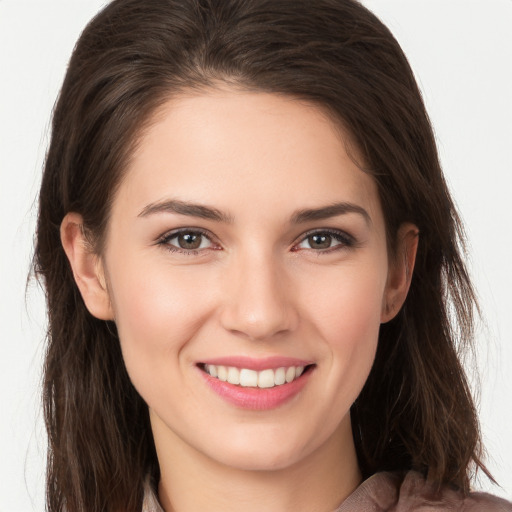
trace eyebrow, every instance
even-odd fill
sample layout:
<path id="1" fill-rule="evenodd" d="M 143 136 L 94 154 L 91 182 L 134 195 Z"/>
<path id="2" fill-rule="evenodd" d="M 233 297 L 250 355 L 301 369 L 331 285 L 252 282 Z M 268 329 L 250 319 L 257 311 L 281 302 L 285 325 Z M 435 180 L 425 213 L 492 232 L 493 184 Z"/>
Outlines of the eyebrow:
<path id="1" fill-rule="evenodd" d="M 175 213 L 181 215 L 196 217 L 226 223 L 232 223 L 233 219 L 230 215 L 212 207 L 179 200 L 170 199 L 149 204 L 139 213 L 138 217 L 146 217 L 153 214 L 164 213 Z M 361 215 L 369 226 L 372 223 L 371 218 L 367 211 L 359 205 L 347 202 L 339 202 L 327 206 L 316 208 L 298 210 L 291 216 L 291 224 L 300 224 L 313 221 L 322 220 L 350 213 L 355 213 Z"/>
<path id="2" fill-rule="evenodd" d="M 230 223 L 233 221 L 232 217 L 215 208 L 210 207 L 178 200 L 166 200 L 149 204 L 139 213 L 138 217 L 145 217 L 153 214 L 162 213 L 174 213 L 182 215 L 191 216 L 211 220 L 219 222 Z"/>
<path id="3" fill-rule="evenodd" d="M 339 202 L 324 207 L 309 209 L 298 210 L 292 217 L 292 223 L 299 224 L 312 221 L 323 220 L 337 216 L 351 213 L 355 213 L 362 216 L 368 225 L 372 224 L 371 218 L 368 212 L 360 206 L 349 202 Z"/>

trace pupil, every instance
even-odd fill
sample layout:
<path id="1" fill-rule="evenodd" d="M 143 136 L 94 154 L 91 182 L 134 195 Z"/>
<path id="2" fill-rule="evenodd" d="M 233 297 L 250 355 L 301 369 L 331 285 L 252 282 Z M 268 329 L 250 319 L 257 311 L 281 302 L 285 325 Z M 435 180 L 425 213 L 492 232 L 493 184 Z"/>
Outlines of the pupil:
<path id="1" fill-rule="evenodd" d="M 322 235 L 316 234 L 309 237 L 309 243 L 312 248 L 316 248 L 323 249 L 329 248 L 331 245 L 331 240 L 332 242 L 331 236 L 327 235 Z"/>
<path id="2" fill-rule="evenodd" d="M 201 243 L 201 235 L 189 233 L 179 235 L 178 240 L 179 246 L 184 249 L 196 249 L 200 247 Z"/>

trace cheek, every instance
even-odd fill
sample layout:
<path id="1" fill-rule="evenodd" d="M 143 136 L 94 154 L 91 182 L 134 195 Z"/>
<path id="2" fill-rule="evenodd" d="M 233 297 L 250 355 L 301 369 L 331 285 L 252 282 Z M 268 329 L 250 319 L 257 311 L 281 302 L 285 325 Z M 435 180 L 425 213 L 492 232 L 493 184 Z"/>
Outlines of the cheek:
<path id="1" fill-rule="evenodd" d="M 134 258 L 121 260 L 109 274 L 109 281 L 116 325 L 118 330 L 123 356 L 130 375 L 135 380 L 136 374 L 147 375 L 170 362 L 179 362 L 175 355 L 180 356 L 186 344 L 202 326 L 211 309 L 211 298 L 208 293 L 200 293 L 199 283 L 203 282 L 200 276 L 193 276 L 185 271 L 171 272 L 169 266 L 160 265 L 157 261 L 141 264 Z"/>
<path id="2" fill-rule="evenodd" d="M 313 322 L 325 333 L 325 337 L 330 340 L 342 339 L 351 340 L 365 339 L 379 327 L 386 279 L 387 274 L 384 268 L 380 269 L 378 262 L 374 265 L 356 266 L 343 268 L 337 273 L 332 273 L 323 277 L 318 275 L 315 282 L 307 283 L 302 294 L 305 299 L 303 307 L 306 315 L 309 310 Z"/>
<path id="3" fill-rule="evenodd" d="M 178 272 L 170 273 L 168 268 L 150 264 L 146 266 L 144 272 L 131 271 L 126 273 L 127 268 L 117 270 L 112 274 L 113 305 L 124 363 L 131 381 L 135 388 L 150 408 L 160 411 L 165 403 L 165 410 L 179 409 L 181 414 L 187 415 L 186 411 L 194 405 L 189 396 L 189 387 L 182 385 L 192 362 L 188 356 L 190 342 L 201 328 L 211 309 L 209 297 L 205 294 L 198 293 L 196 281 Z M 174 390 L 171 395 L 168 390 Z"/>
<path id="4" fill-rule="evenodd" d="M 383 297 L 385 287 L 386 271 L 378 261 L 373 265 L 368 265 L 363 267 L 343 269 L 335 279 L 324 279 L 323 286 L 307 287 L 311 290 L 307 296 L 307 303 L 303 306 L 304 314 L 308 315 L 324 345 L 324 350 L 328 355 L 334 371 L 330 374 L 333 379 L 341 379 L 352 384 L 343 388 L 358 393 L 358 389 L 363 385 L 372 366 L 378 341 Z"/>

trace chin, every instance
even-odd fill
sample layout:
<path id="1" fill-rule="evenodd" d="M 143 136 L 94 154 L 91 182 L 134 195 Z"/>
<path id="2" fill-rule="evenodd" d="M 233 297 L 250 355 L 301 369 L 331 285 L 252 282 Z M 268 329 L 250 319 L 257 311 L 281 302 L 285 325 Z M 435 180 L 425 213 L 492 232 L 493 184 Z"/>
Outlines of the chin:
<path id="1" fill-rule="evenodd" d="M 228 454 L 219 461 L 225 465 L 234 469 L 245 471 L 276 471 L 283 470 L 292 466 L 301 459 L 300 455 L 296 452 L 273 450 L 269 447 L 265 447 L 258 450 L 244 453 L 236 453 Z"/>
<path id="2" fill-rule="evenodd" d="M 275 433 L 268 433 L 264 435 L 253 435 L 227 439 L 223 449 L 219 450 L 220 442 L 214 453 L 210 450 L 209 456 L 224 465 L 235 469 L 247 471 L 276 471 L 288 468 L 296 464 L 314 450 L 314 446 L 309 450 L 298 440 L 290 439 L 290 432 L 284 432 L 282 436 L 275 436 Z"/>

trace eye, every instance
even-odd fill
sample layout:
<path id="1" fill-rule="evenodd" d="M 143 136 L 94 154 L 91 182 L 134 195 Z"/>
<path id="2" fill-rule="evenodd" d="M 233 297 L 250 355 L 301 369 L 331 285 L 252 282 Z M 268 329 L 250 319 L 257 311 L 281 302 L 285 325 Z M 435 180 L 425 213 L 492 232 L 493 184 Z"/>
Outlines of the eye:
<path id="1" fill-rule="evenodd" d="M 316 231 L 307 234 L 295 247 L 295 250 L 306 249 L 315 250 L 321 252 L 325 252 L 332 249 L 351 247 L 354 245 L 354 239 L 349 235 L 345 233 L 336 231 Z"/>
<path id="2" fill-rule="evenodd" d="M 169 250 L 174 251 L 187 253 L 215 247 L 210 238 L 203 232 L 199 230 L 188 229 L 170 233 L 164 236 L 160 239 L 159 244 L 166 246 Z"/>

